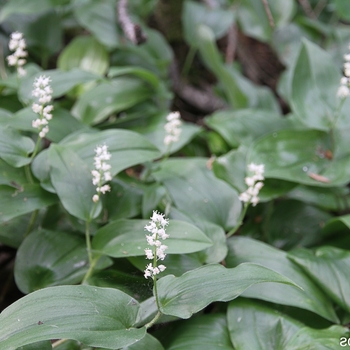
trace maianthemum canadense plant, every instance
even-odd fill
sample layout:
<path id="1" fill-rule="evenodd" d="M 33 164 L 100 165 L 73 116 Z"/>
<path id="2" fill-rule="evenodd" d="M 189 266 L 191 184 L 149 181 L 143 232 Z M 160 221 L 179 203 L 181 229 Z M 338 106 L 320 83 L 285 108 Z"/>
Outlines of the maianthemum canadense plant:
<path id="1" fill-rule="evenodd" d="M 342 349 L 350 344 L 348 325 L 350 321 L 350 220 L 349 216 L 350 148 L 350 83 L 350 12 L 348 0 L 311 1 L 222 0 L 218 1 L 94 0 L 0 0 L 0 215 L 0 350 L 43 350 L 124 349 L 137 350 L 190 349 L 261 350 Z M 277 84 L 267 83 L 270 58 L 281 65 Z M 270 53 L 263 66 L 256 66 L 263 53 Z M 15 289 L 23 294 L 11 295 Z"/>

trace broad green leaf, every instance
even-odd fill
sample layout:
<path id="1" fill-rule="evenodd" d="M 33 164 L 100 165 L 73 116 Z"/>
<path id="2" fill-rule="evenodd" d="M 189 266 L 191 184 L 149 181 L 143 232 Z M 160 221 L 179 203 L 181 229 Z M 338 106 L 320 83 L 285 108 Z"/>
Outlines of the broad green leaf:
<path id="1" fill-rule="evenodd" d="M 277 350 L 329 350 L 338 349 L 340 337 L 346 334 L 347 328 L 339 326 L 333 326 L 327 329 L 315 329 L 306 327 L 300 322 L 275 310 L 271 307 L 262 305 L 254 301 L 239 298 L 230 302 L 227 315 L 228 324 L 232 342 L 236 350 L 268 350 L 272 349 Z"/>
<path id="2" fill-rule="evenodd" d="M 0 215 L 0 222 L 4 222 L 27 213 L 31 213 L 35 210 L 42 209 L 53 204 L 57 202 L 57 197 L 54 195 L 43 190 L 39 185 L 35 184 L 26 184 L 15 188 L 4 185 L 0 185 L 0 206 L 1 210 Z"/>
<path id="3" fill-rule="evenodd" d="M 25 214 L 0 223 L 0 242 L 10 247 L 14 248 L 18 248 L 21 244 L 25 236 L 29 224 L 33 214 Z M 34 227 L 40 225 L 41 219 L 42 218 L 39 214 L 34 224 Z"/>
<path id="4" fill-rule="evenodd" d="M 124 179 L 119 176 L 111 181 L 111 191 L 106 195 L 104 203 L 105 210 L 108 211 L 108 217 L 110 221 L 125 218 L 125 219 L 135 217 L 141 214 L 141 209 L 143 194 L 142 190 L 136 179 L 129 177 L 124 177 L 129 179 L 129 181 L 123 181 Z"/>
<path id="5" fill-rule="evenodd" d="M 318 248 L 315 252 L 305 249 L 299 249 L 291 252 L 287 255 L 292 261 L 299 265 L 302 270 L 314 280 L 315 283 L 321 287 L 324 292 L 346 311 L 350 312 L 350 287 L 348 281 L 348 273 L 350 266 L 350 252 L 348 251 L 332 247 L 324 247 L 326 246 Z"/>
<path id="6" fill-rule="evenodd" d="M 181 212 L 175 208 L 171 208 L 170 215 L 171 220 L 174 219 L 188 222 L 196 226 L 205 233 L 208 238 L 210 238 L 213 243 L 212 246 L 202 251 L 197 254 L 199 260 L 208 264 L 215 263 L 219 263 L 225 259 L 228 250 L 226 240 L 226 236 L 225 232 L 222 227 L 213 223 L 207 221 L 201 220 L 196 220 L 191 217 L 190 213 L 186 213 Z M 180 275 L 173 272 L 171 272 L 175 275 Z"/>
<path id="7" fill-rule="evenodd" d="M 86 272 L 88 263 L 88 258 L 84 239 L 80 236 L 69 233 L 45 230 L 33 232 L 24 240 L 17 252 L 14 272 L 16 284 L 23 294 L 27 294 L 39 289 L 50 286 L 68 284 L 75 284 L 80 282 Z"/>
<path id="8" fill-rule="evenodd" d="M 36 178 L 40 181 L 40 185 L 47 191 L 52 193 L 56 193 L 56 191 L 51 182 L 50 173 L 49 150 L 50 149 L 45 149 L 36 156 L 33 161 L 31 167 L 33 173 Z"/>
<path id="9" fill-rule="evenodd" d="M 336 119 L 338 118 L 337 126 L 340 124 L 346 124 L 347 119 L 343 120 L 335 115 L 341 100 L 336 96 L 339 85 L 340 77 L 340 69 L 335 65 L 331 56 L 316 45 L 304 39 L 295 64 L 293 72 L 291 98 L 291 105 L 294 112 L 299 119 L 306 125 L 311 128 L 322 130 L 328 130 L 333 127 Z"/>
<path id="10" fill-rule="evenodd" d="M 215 159 L 212 165 L 213 171 L 216 177 L 225 181 L 240 193 L 244 192 L 248 188 L 244 180 L 247 175 L 246 152 L 239 150 L 233 150 L 226 154 Z M 296 184 L 291 182 L 273 179 L 265 179 L 263 188 L 259 193 L 260 202 L 265 202 L 286 194 L 294 188 Z M 232 169 L 236 170 L 233 173 Z"/>
<path id="11" fill-rule="evenodd" d="M 63 28 L 61 16 L 55 11 L 49 11 L 51 12 L 46 12 L 29 23 L 26 28 L 24 38 L 30 45 L 39 49 L 37 54 L 43 61 L 48 59 L 50 55 L 56 54 L 62 49 L 63 43 Z"/>
<path id="12" fill-rule="evenodd" d="M 304 326 L 304 325 L 288 316 L 281 313 L 270 307 L 249 299 L 237 298 L 229 303 L 227 314 L 227 318 L 229 333 L 235 350 L 284 350 L 286 345 L 296 332 Z"/>
<path id="13" fill-rule="evenodd" d="M 248 288 L 256 284 L 260 284 L 266 282 L 273 282 L 292 285 L 295 289 L 300 290 L 296 284 L 288 278 L 274 271 L 259 265 L 247 263 L 231 269 L 227 269 L 221 265 L 207 265 L 188 272 L 179 277 L 171 275 L 166 276 L 158 280 L 157 285 L 160 304 L 160 310 L 165 314 L 176 316 L 182 318 L 189 318 L 192 314 L 201 310 L 214 301 L 228 301 L 236 298 Z"/>
<path id="14" fill-rule="evenodd" d="M 128 108 L 132 107 L 145 100 L 152 97 L 152 91 L 142 81 L 132 78 L 122 77 L 124 78 L 116 78 L 108 82 L 102 83 L 84 93 L 77 101 L 72 110 L 72 114 L 79 120 L 89 125 L 92 125 L 100 123 L 112 114 L 123 111 Z"/>
<path id="15" fill-rule="evenodd" d="M 93 34 L 100 42 L 108 47 L 113 48 L 117 47 L 119 44 L 119 37 L 116 22 L 117 22 L 116 15 L 115 0 L 101 0 L 97 2 L 94 0 L 88 0 L 83 2 L 75 0 L 78 6 L 75 6 L 74 11 L 75 17 L 80 25 Z"/>
<path id="16" fill-rule="evenodd" d="M 78 85 L 83 84 L 100 79 L 101 77 L 90 72 L 83 71 L 77 68 L 75 68 L 67 72 L 64 72 L 58 69 L 52 70 L 42 71 L 24 80 L 23 81 L 20 87 L 19 94 L 19 98 L 26 104 L 30 104 L 33 100 L 32 92 L 34 79 L 42 75 L 48 76 L 51 80 L 50 85 L 53 91 L 52 98 L 57 98 L 62 96 Z"/>
<path id="17" fill-rule="evenodd" d="M 114 66 L 109 69 L 108 73 L 108 77 L 112 78 L 123 75 L 127 75 L 130 74 L 142 79 L 146 82 L 148 83 L 156 90 L 158 89 L 161 83 L 161 80 L 151 71 L 142 68 L 130 66 L 131 67 L 116 67 Z"/>
<path id="18" fill-rule="evenodd" d="M 199 315 L 188 320 L 170 324 L 162 328 L 162 333 L 159 333 L 159 337 L 163 344 L 167 350 L 196 350 L 194 349 L 209 350 L 217 349 L 224 350 L 234 350 L 229 335 L 227 327 L 226 316 L 220 313 L 214 314 Z"/>
<path id="19" fill-rule="evenodd" d="M 64 338 L 77 340 L 87 345 L 94 347 L 118 348 L 130 345 L 141 339 L 145 336 L 145 328 L 136 329 L 132 327 L 135 322 L 139 306 L 138 302 L 126 294 L 114 289 L 103 288 L 88 286 L 59 286 L 46 288 L 32 293 L 20 299 L 4 310 L 0 315 L 0 341 L 3 348 L 7 350 L 13 350 L 24 345 L 39 341 Z"/>
<path id="20" fill-rule="evenodd" d="M 142 338 L 142 339 L 135 343 L 126 347 L 124 347 L 119 350 L 143 350 L 147 349 L 158 350 L 164 350 L 164 348 L 162 344 L 154 337 L 148 333 L 146 333 L 145 337 Z"/>
<path id="21" fill-rule="evenodd" d="M 158 158 L 161 154 L 152 144 L 141 135 L 131 131 L 118 129 L 104 130 L 106 131 L 97 132 L 73 134 L 61 142 L 62 147 L 73 150 L 77 155 L 89 165 L 93 166 L 96 146 L 104 144 L 108 145 L 108 150 L 111 154 L 111 158 L 108 162 L 112 167 L 111 172 L 112 176 L 125 169 L 132 166 Z"/>
<path id="22" fill-rule="evenodd" d="M 162 182 L 170 194 L 177 209 L 185 213 L 191 213 L 191 217 L 196 220 L 202 220 L 214 223 L 226 229 L 234 227 L 241 210 L 241 203 L 238 198 L 237 192 L 223 181 L 216 178 L 212 172 L 207 167 L 207 159 L 199 158 L 192 158 L 186 159 L 183 158 L 179 159 L 172 159 L 162 163 L 159 170 L 154 172 L 154 176 L 158 181 Z"/>
<path id="23" fill-rule="evenodd" d="M 334 3 L 336 12 L 339 17 L 346 20 L 350 20 L 350 3 L 346 0 L 335 0 Z"/>
<path id="24" fill-rule="evenodd" d="M 247 107 L 248 103 L 248 98 L 242 91 L 240 86 L 235 78 L 225 66 L 223 62 L 219 52 L 216 46 L 214 34 L 210 28 L 204 25 L 199 25 L 196 31 L 197 34 L 198 48 L 205 63 L 208 67 L 217 77 L 223 86 L 226 95 L 229 102 L 232 107 L 236 109 L 243 108 Z"/>
<path id="25" fill-rule="evenodd" d="M 2 185 L 6 185 L 14 187 L 17 187 L 24 184 L 28 181 L 26 178 L 24 168 L 20 169 L 14 167 L 5 162 L 4 160 L 0 159 L 0 184 Z"/>
<path id="26" fill-rule="evenodd" d="M 235 17 L 233 11 L 229 9 L 228 10 L 219 8 L 210 8 L 204 4 L 196 3 L 197 2 L 186 0 L 184 4 L 182 15 L 182 20 L 184 33 L 184 37 L 187 43 L 192 46 L 196 46 L 196 31 L 197 27 L 201 24 L 208 26 L 213 32 L 215 39 L 218 39 L 227 33 L 230 27 L 234 22 Z"/>
<path id="27" fill-rule="evenodd" d="M 217 131 L 226 141 L 229 144 L 233 147 L 243 144 L 243 145 L 250 146 L 253 141 L 264 135 L 281 129 L 287 129 L 290 125 L 289 120 L 280 116 L 279 114 L 268 111 L 252 109 L 242 109 L 244 110 L 232 111 L 219 111 L 210 116 L 205 119 L 206 124 L 211 128 Z"/>
<path id="28" fill-rule="evenodd" d="M 296 200 L 285 200 L 276 205 L 272 212 L 270 213 L 269 224 L 269 243 L 281 249 L 286 250 L 296 247 L 306 247 L 315 245 L 320 242 L 321 238 L 320 236 L 322 228 L 328 220 L 332 218 L 331 214 L 316 207 Z"/>
<path id="29" fill-rule="evenodd" d="M 268 41 L 272 39 L 273 29 L 269 21 L 263 2 L 259 0 L 242 0 L 238 9 L 237 19 L 243 32 L 249 36 L 257 39 L 261 41 Z M 294 14 L 296 6 L 294 0 L 279 0 L 279 1 L 268 3 L 268 7 L 271 12 L 275 27 L 283 25 L 289 22 Z"/>
<path id="30" fill-rule="evenodd" d="M 92 245 L 92 249 L 100 253 L 114 257 L 140 256 L 144 256 L 144 250 L 147 246 L 145 235 L 148 232 L 143 228 L 148 224 L 148 220 L 128 220 L 122 219 L 113 222 L 103 227 L 97 231 L 93 239 Z M 205 234 L 196 227 L 188 223 L 174 220 L 170 220 L 166 230 L 169 237 L 165 242 L 168 247 L 166 254 L 183 254 L 190 253 L 202 250 L 211 246 L 212 242 Z"/>
<path id="31" fill-rule="evenodd" d="M 349 339 L 348 332 L 348 328 L 336 325 L 335 325 L 325 329 L 314 329 L 307 327 L 305 327 L 299 330 L 288 343 L 284 350 L 329 350 L 340 349 L 349 344 L 347 341 Z"/>
<path id="32" fill-rule="evenodd" d="M 255 142 L 250 150 L 247 163 L 254 162 L 260 164 L 265 164 L 265 177 L 297 182 L 301 184 L 322 187 L 333 187 L 343 185 L 348 183 L 350 174 L 350 157 L 332 155 L 330 136 L 324 132 L 313 130 L 282 130 L 271 134 L 261 138 Z"/>
<path id="33" fill-rule="evenodd" d="M 289 198 L 296 199 L 310 204 L 315 205 L 325 210 L 330 210 L 336 212 L 343 212 L 347 209 L 350 198 L 350 192 L 348 188 L 342 187 L 329 188 L 319 187 L 313 187 L 309 186 L 299 185 L 289 192 L 287 196 Z"/>
<path id="34" fill-rule="evenodd" d="M 36 14 L 52 9 L 52 5 L 51 0 L 38 0 L 34 1 L 20 0 L 10 0 L 2 7 L 0 17 L 0 23 L 7 19 L 11 15 L 20 13 L 25 14 Z"/>
<path id="35" fill-rule="evenodd" d="M 87 127 L 71 115 L 70 112 L 65 109 L 59 107 L 55 107 L 53 113 L 53 117 L 50 121 L 49 132 L 46 136 L 47 139 L 54 142 L 59 142 L 65 137 L 74 132 L 78 130 L 82 130 Z M 13 117 L 8 120 L 7 125 L 17 129 L 17 130 L 28 131 L 35 133 L 38 133 L 38 129 L 34 129 L 32 126 L 32 121 L 38 117 L 38 115 L 34 113 L 30 107 L 27 107 L 17 112 Z"/>
<path id="36" fill-rule="evenodd" d="M 255 240 L 243 237 L 233 237 L 228 240 L 229 252 L 226 258 L 226 263 L 228 267 L 233 267 L 246 262 L 260 264 L 277 272 L 289 278 L 295 283 L 300 286 L 303 290 L 280 284 L 264 284 L 257 287 L 254 286 L 245 292 L 243 296 L 265 300 L 270 302 L 293 306 L 311 311 L 333 322 L 338 322 L 338 318 L 334 311 L 331 301 L 324 293 L 303 271 L 298 265 L 290 261 L 287 257 L 287 253 L 274 248 L 263 243 Z"/>
<path id="37" fill-rule="evenodd" d="M 41 341 L 43 342 L 38 342 L 23 346 L 20 347 L 15 350 L 51 350 L 52 350 L 52 346 L 50 341 Z"/>
<path id="38" fill-rule="evenodd" d="M 78 68 L 82 70 L 100 75 L 104 75 L 108 69 L 109 63 L 108 53 L 104 46 L 100 44 L 97 40 L 90 36 L 77 36 L 65 47 L 58 58 L 58 68 L 64 71 L 69 71 L 75 68 Z"/>
<path id="39" fill-rule="evenodd" d="M 0 128 L 0 157 L 10 165 L 14 167 L 21 167 L 31 162 L 31 159 L 27 156 L 34 151 L 34 142 L 28 137 L 22 136 L 19 132 L 14 129 L 9 127 L 5 128 Z"/>
<path id="40" fill-rule="evenodd" d="M 80 159 L 78 155 L 71 149 L 56 145 L 51 145 L 48 156 L 50 168 L 50 176 L 52 184 L 65 209 L 72 215 L 85 221 L 95 218 L 101 212 L 102 206 L 100 201 L 96 205 L 92 200 L 93 195 L 97 192 L 92 183 L 92 177 L 91 172 L 84 161 Z"/>

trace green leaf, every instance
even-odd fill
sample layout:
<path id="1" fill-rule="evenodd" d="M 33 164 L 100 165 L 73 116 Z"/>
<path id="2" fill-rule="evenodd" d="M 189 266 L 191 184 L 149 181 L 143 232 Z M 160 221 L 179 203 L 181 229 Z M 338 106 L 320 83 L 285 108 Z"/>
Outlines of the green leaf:
<path id="1" fill-rule="evenodd" d="M 332 155 L 331 148 L 332 150 L 330 136 L 324 132 L 313 130 L 282 130 L 271 134 L 261 138 L 254 143 L 249 153 L 247 163 L 254 162 L 260 164 L 265 164 L 265 177 L 285 180 L 307 185 L 325 187 L 333 187 L 343 185 L 348 183 L 350 174 L 350 157 L 336 154 Z M 326 155 L 330 152 L 330 156 Z"/>
<path id="2" fill-rule="evenodd" d="M 16 283 L 21 292 L 25 294 L 50 286 L 68 284 L 75 284 L 81 282 L 82 278 L 86 272 L 88 263 L 88 258 L 84 238 L 69 233 L 44 230 L 33 232 L 24 240 L 17 252 L 14 271 Z"/>
<path id="3" fill-rule="evenodd" d="M 286 345 L 296 332 L 304 326 L 304 325 L 288 316 L 281 313 L 270 307 L 262 305 L 261 303 L 249 299 L 237 298 L 229 303 L 227 314 L 227 319 L 230 336 L 235 349 L 240 350 L 269 350 L 273 349 L 277 350 L 281 350 L 285 349 Z"/>
<path id="4" fill-rule="evenodd" d="M 221 265 L 207 265 L 188 272 L 179 277 L 171 275 L 166 276 L 158 280 L 157 285 L 160 304 L 160 309 L 162 313 L 175 316 L 182 318 L 189 318 L 192 314 L 201 310 L 214 301 L 228 301 L 236 298 L 252 285 L 267 282 L 275 282 L 284 284 L 288 284 L 294 287 L 299 287 L 288 278 L 274 271 L 259 265 L 246 263 L 231 269 L 227 269 Z"/>
<path id="5" fill-rule="evenodd" d="M 28 156 L 34 149 L 34 142 L 28 137 L 22 136 L 19 132 L 14 129 L 8 127 L 6 128 L 0 128 L 0 157 L 4 160 L 10 165 L 14 167 L 21 167 L 31 162 L 31 160 Z"/>
<path id="6" fill-rule="evenodd" d="M 346 20 L 350 20 L 350 3 L 346 0 L 335 0 L 334 3 L 336 12 L 339 17 Z"/>
<path id="7" fill-rule="evenodd" d="M 30 47 L 34 47 L 39 48 L 39 52 L 37 54 L 43 61 L 53 54 L 57 54 L 62 48 L 63 44 L 63 27 L 61 21 L 61 17 L 54 11 L 44 13 L 36 19 L 29 23 L 25 31 L 25 40 L 29 43 Z"/>
<path id="8" fill-rule="evenodd" d="M 216 314 L 199 315 L 188 320 L 170 324 L 166 327 L 162 328 L 162 333 L 158 334 L 160 339 L 167 350 L 196 350 L 194 349 L 209 350 L 217 349 L 224 350 L 234 350 L 230 340 L 225 315 L 216 313 Z"/>
<path id="9" fill-rule="evenodd" d="M 117 258 L 129 256 L 144 256 L 144 250 L 147 246 L 147 242 L 145 236 L 146 233 L 144 227 L 148 224 L 148 220 L 128 220 L 122 219 L 113 222 L 105 226 L 96 232 L 92 244 L 92 248 L 100 253 Z M 183 254 L 190 253 L 202 250 L 211 246 L 212 242 L 205 234 L 196 227 L 188 223 L 171 219 L 166 231 L 169 237 L 166 241 L 168 248 L 166 251 L 167 254 Z"/>
<path id="10" fill-rule="evenodd" d="M 99 75 L 104 75 L 108 69 L 109 61 L 108 53 L 104 46 L 100 44 L 97 40 L 90 36 L 77 36 L 65 47 L 58 58 L 58 68 L 64 71 L 69 71 L 76 68 Z"/>
<path id="11" fill-rule="evenodd" d="M 273 113 L 270 111 L 251 109 L 242 109 L 244 110 L 232 111 L 219 111 L 210 116 L 205 119 L 206 124 L 218 132 L 225 140 L 229 144 L 233 147 L 237 147 L 239 145 L 243 145 L 250 146 L 253 141 L 266 134 L 282 129 L 287 129 L 290 125 L 289 120 L 281 117 L 278 113 Z"/>
<path id="12" fill-rule="evenodd" d="M 269 243 L 281 249 L 286 250 L 296 247 L 302 247 L 315 245 L 320 242 L 321 238 L 320 235 L 321 229 L 332 216 L 331 214 L 316 207 L 296 200 L 286 200 L 279 203 L 270 214 L 269 225 Z"/>
<path id="13" fill-rule="evenodd" d="M 226 34 L 231 26 L 234 22 L 235 18 L 234 12 L 229 9 L 227 10 L 219 8 L 210 8 L 204 4 L 200 4 L 193 1 L 186 0 L 184 4 L 182 15 L 182 20 L 184 33 L 184 37 L 186 41 L 189 45 L 195 46 L 197 41 L 196 34 L 196 29 L 200 24 L 208 26 L 212 31 L 215 39 L 218 39 Z"/>
<path id="14" fill-rule="evenodd" d="M 300 121 L 309 127 L 321 130 L 328 130 L 333 127 L 336 119 L 336 111 L 340 103 L 340 99 L 336 96 L 339 85 L 340 77 L 340 70 L 334 63 L 332 57 L 318 46 L 304 39 L 295 64 L 293 72 L 291 98 L 291 105 L 293 110 Z M 347 119 L 338 118 L 338 123 L 347 124 Z"/>
<path id="15" fill-rule="evenodd" d="M 35 210 L 41 209 L 51 205 L 57 202 L 57 198 L 56 196 L 45 191 L 37 184 L 27 184 L 15 188 L 4 185 L 0 186 L 0 206 L 1 210 L 0 215 L 0 222 L 4 222 L 24 214 L 33 212 Z"/>
<path id="16" fill-rule="evenodd" d="M 43 342 L 38 342 L 23 346 L 20 347 L 15 350 L 39 350 L 37 349 L 44 350 L 52 350 L 52 346 L 50 341 L 41 341 Z"/>
<path id="17" fill-rule="evenodd" d="M 0 242 L 10 247 L 14 248 L 18 248 L 23 240 L 29 223 L 31 218 L 31 214 L 22 215 L 12 219 L 8 221 L 0 222 Z"/>
<path id="18" fill-rule="evenodd" d="M 20 185 L 27 183 L 27 180 L 25 174 L 24 168 L 20 169 L 14 167 L 5 162 L 4 160 L 0 159 L 0 184 L 2 185 L 6 185 L 14 187 L 18 187 Z"/>
<path id="19" fill-rule="evenodd" d="M 152 97 L 153 92 L 142 82 L 133 78 L 124 78 L 116 78 L 108 82 L 102 83 L 84 93 L 75 104 L 72 110 L 72 114 L 79 120 L 90 125 L 98 124 L 112 114 L 123 111 L 128 108 L 132 107 L 145 100 Z"/>
<path id="20" fill-rule="evenodd" d="M 258 0 L 242 0 L 238 9 L 237 19 L 243 32 L 249 37 L 255 38 L 261 41 L 270 41 L 275 32 L 274 32 L 269 20 L 263 3 Z M 274 24 L 277 27 L 282 26 L 290 21 L 295 12 L 296 6 L 294 0 L 281 0 L 274 2 L 268 3 L 268 7 L 271 12 Z"/>
<path id="21" fill-rule="evenodd" d="M 247 107 L 248 103 L 248 97 L 244 94 L 235 78 L 225 66 L 218 50 L 215 43 L 215 38 L 213 33 L 210 28 L 204 25 L 200 25 L 197 29 L 197 37 L 198 47 L 201 54 L 205 63 L 211 71 L 213 71 L 216 76 L 223 86 L 228 100 L 231 106 L 236 109 L 243 108 Z"/>
<path id="22" fill-rule="evenodd" d="M 145 336 L 145 328 L 136 329 L 132 327 L 135 322 L 139 306 L 138 302 L 126 294 L 114 289 L 103 288 L 88 286 L 60 286 L 47 288 L 34 292 L 12 304 L 0 314 L 0 341 L 2 346 L 8 350 L 14 350 L 18 347 L 38 341 L 64 338 L 77 340 L 87 345 L 94 347 L 118 348 L 132 344 Z"/>
<path id="23" fill-rule="evenodd" d="M 96 191 L 92 183 L 92 177 L 91 172 L 84 161 L 80 159 L 76 153 L 68 148 L 56 145 L 51 145 L 48 156 L 50 167 L 50 176 L 52 184 L 65 209 L 72 215 L 85 221 L 89 220 L 98 216 L 102 208 L 101 201 L 96 204 L 91 200 Z"/>
<path id="24" fill-rule="evenodd" d="M 300 329 L 289 342 L 284 349 L 287 350 L 327 350 L 340 349 L 339 346 L 343 347 L 347 345 L 348 335 L 348 328 L 336 325 L 335 325 L 325 329 L 320 330 L 318 329 L 314 329 L 307 327 Z"/>
<path id="25" fill-rule="evenodd" d="M 62 96 L 78 85 L 83 84 L 100 79 L 100 77 L 90 72 L 83 71 L 77 68 L 75 68 L 68 72 L 64 72 L 58 69 L 52 70 L 42 71 L 38 73 L 33 76 L 23 80 L 20 86 L 19 94 L 19 98 L 27 105 L 31 103 L 33 99 L 32 95 L 33 85 L 34 79 L 42 75 L 45 75 L 51 78 L 51 86 L 53 91 L 52 98 L 57 98 Z"/>
<path id="26" fill-rule="evenodd" d="M 261 305 L 255 301 L 238 298 L 234 301 L 230 302 L 227 315 L 228 323 L 231 339 L 235 349 L 240 350 L 268 350 L 272 349 L 279 350 L 329 350 L 338 349 L 339 343 L 341 336 L 346 334 L 347 330 L 345 327 L 337 326 L 333 326 L 327 329 L 315 329 L 306 327 L 301 323 L 288 316 L 281 313 L 268 306 Z"/>
<path id="27" fill-rule="evenodd" d="M 24 14 L 36 14 L 52 9 L 51 0 L 38 0 L 34 1 L 20 0 L 11 0 L 4 5 L 1 10 L 0 23 L 2 22 L 12 15 L 21 13 Z"/>
<path id="28" fill-rule="evenodd" d="M 186 159 L 182 158 L 168 160 L 160 165 L 160 169 L 153 174 L 158 181 L 162 182 L 169 192 L 177 209 L 185 213 L 191 213 L 192 219 L 208 221 L 216 224 L 226 229 L 234 227 L 241 210 L 241 203 L 238 198 L 237 192 L 223 181 L 216 178 L 212 172 L 207 167 L 207 159 L 199 158 Z"/>
<path id="29" fill-rule="evenodd" d="M 143 350 L 147 349 L 158 350 L 164 350 L 164 348 L 160 342 L 158 340 L 148 333 L 146 333 L 145 337 L 142 338 L 142 339 L 135 343 L 129 346 L 121 348 L 120 350 Z"/>
<path id="30" fill-rule="evenodd" d="M 299 266 L 289 260 L 286 253 L 258 241 L 243 237 L 233 237 L 228 240 L 229 252 L 226 258 L 227 267 L 233 267 L 245 262 L 260 264 L 277 272 L 289 278 L 302 288 L 303 290 L 280 284 L 267 284 L 251 287 L 243 296 L 265 300 L 270 302 L 293 306 L 311 311 L 333 322 L 338 322 L 338 318 L 334 311 L 331 301 L 303 271 Z"/>
<path id="31" fill-rule="evenodd" d="M 111 154 L 111 158 L 108 163 L 112 166 L 111 172 L 112 176 L 129 167 L 158 158 L 161 154 L 154 146 L 141 135 L 131 131 L 118 129 L 113 129 L 97 132 L 73 134 L 61 142 L 62 147 L 73 150 L 86 164 L 93 166 L 96 146 L 104 144 L 108 145 L 108 150 Z"/>
<path id="32" fill-rule="evenodd" d="M 119 37 L 116 25 L 117 21 L 116 17 L 115 0 L 100 0 L 98 3 L 94 0 L 86 0 L 83 2 L 74 1 L 79 5 L 74 8 L 74 15 L 79 24 L 94 35 L 100 42 L 108 47 L 113 48 L 117 47 L 119 44 Z"/>
<path id="33" fill-rule="evenodd" d="M 345 250 L 339 249 L 332 247 L 320 247 L 315 252 L 304 249 L 300 249 L 293 251 L 288 254 L 288 258 L 301 267 L 306 273 L 309 276 L 321 287 L 324 292 L 346 311 L 350 312 L 350 287 L 348 283 L 348 273 L 350 266 L 350 252 Z"/>

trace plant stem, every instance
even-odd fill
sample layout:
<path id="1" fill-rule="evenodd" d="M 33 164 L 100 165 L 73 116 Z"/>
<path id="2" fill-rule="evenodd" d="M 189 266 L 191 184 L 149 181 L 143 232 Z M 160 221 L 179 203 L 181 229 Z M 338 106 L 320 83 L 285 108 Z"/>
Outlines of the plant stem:
<path id="1" fill-rule="evenodd" d="M 85 234 L 87 250 L 89 259 L 89 263 L 91 267 L 93 261 L 92 258 L 91 246 L 90 229 L 90 220 L 87 220 L 86 223 L 85 230 Z"/>
<path id="2" fill-rule="evenodd" d="M 162 314 L 160 311 L 158 311 L 154 318 L 148 323 L 145 325 L 146 329 L 147 329 L 153 326 L 158 319 L 159 319 Z"/>
<path id="3" fill-rule="evenodd" d="M 59 340 L 53 343 L 52 345 L 52 349 L 56 348 L 60 345 L 68 341 L 68 339 L 62 339 L 60 340 Z"/>
<path id="4" fill-rule="evenodd" d="M 34 225 L 39 211 L 37 210 L 35 210 L 32 214 L 26 231 L 24 237 L 28 236 L 32 230 Z"/>
<path id="5" fill-rule="evenodd" d="M 88 270 L 83 279 L 82 284 L 85 284 L 86 282 L 89 278 L 94 270 L 95 267 L 97 263 L 100 258 L 101 257 L 95 257 L 92 262 L 91 262 Z"/>
<path id="6" fill-rule="evenodd" d="M 226 234 L 226 238 L 228 238 L 234 234 L 239 228 L 242 224 L 244 218 L 248 207 L 250 203 L 248 202 L 249 203 L 245 203 L 245 204 L 238 220 L 237 225 Z"/>
<path id="7" fill-rule="evenodd" d="M 187 76 L 189 70 L 191 66 L 197 49 L 193 46 L 191 46 L 189 51 L 186 57 L 181 75 L 182 77 Z"/>

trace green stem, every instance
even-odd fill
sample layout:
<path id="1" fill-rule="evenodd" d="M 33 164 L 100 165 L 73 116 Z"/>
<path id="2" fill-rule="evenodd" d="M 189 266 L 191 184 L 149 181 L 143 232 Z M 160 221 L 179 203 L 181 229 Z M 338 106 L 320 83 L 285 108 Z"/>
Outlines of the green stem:
<path id="1" fill-rule="evenodd" d="M 62 339 L 60 340 L 59 340 L 53 343 L 52 345 L 52 349 L 54 349 L 58 347 L 59 345 L 63 344 L 69 340 L 67 339 Z"/>
<path id="2" fill-rule="evenodd" d="M 250 203 L 249 202 L 244 204 L 243 210 L 242 210 L 236 226 L 227 233 L 226 236 L 228 238 L 234 234 L 239 228 L 242 224 L 244 218 L 248 207 Z"/>
<path id="3" fill-rule="evenodd" d="M 92 274 L 97 263 L 100 258 L 101 257 L 95 257 L 92 262 L 91 262 L 88 270 L 83 279 L 82 284 L 85 284 L 88 279 L 89 279 Z"/>
<path id="4" fill-rule="evenodd" d="M 154 318 L 148 323 L 145 325 L 146 329 L 147 329 L 153 326 L 160 317 L 163 314 L 159 311 L 158 311 Z"/>
<path id="5" fill-rule="evenodd" d="M 30 184 L 33 184 L 34 182 L 31 172 L 30 168 L 30 164 L 27 164 L 24 168 L 25 174 L 27 179 Z"/>
<path id="6" fill-rule="evenodd" d="M 32 230 L 34 225 L 39 211 L 37 210 L 35 210 L 32 214 L 26 231 L 24 237 L 28 236 Z"/>
<path id="7" fill-rule="evenodd" d="M 31 159 L 31 163 L 32 162 L 38 151 L 41 140 L 42 139 L 38 136 L 35 146 L 35 147 L 30 159 Z"/>
<path id="8" fill-rule="evenodd" d="M 86 243 L 90 266 L 91 266 L 93 262 L 92 257 L 91 246 L 90 229 L 90 220 L 88 220 L 87 222 L 86 220 L 85 233 Z"/>
<path id="9" fill-rule="evenodd" d="M 191 66 L 194 59 L 195 54 L 197 50 L 194 46 L 191 46 L 189 51 L 186 57 L 181 75 L 182 77 L 187 76 L 189 70 Z"/>

